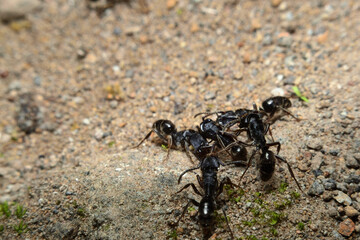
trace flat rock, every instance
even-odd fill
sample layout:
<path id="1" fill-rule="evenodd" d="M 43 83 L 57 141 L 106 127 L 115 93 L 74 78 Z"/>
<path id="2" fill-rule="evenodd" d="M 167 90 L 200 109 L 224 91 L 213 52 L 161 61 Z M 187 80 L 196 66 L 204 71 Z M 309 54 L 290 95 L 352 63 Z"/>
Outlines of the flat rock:
<path id="1" fill-rule="evenodd" d="M 351 205 L 352 201 L 350 197 L 346 194 L 341 191 L 338 191 L 338 195 L 333 198 L 339 203 L 344 204 L 348 206 L 349 205 Z"/>
<path id="2" fill-rule="evenodd" d="M 351 236 L 351 235 L 355 229 L 355 225 L 353 221 L 349 218 L 348 218 L 339 224 L 338 232 L 342 235 L 347 237 Z"/>

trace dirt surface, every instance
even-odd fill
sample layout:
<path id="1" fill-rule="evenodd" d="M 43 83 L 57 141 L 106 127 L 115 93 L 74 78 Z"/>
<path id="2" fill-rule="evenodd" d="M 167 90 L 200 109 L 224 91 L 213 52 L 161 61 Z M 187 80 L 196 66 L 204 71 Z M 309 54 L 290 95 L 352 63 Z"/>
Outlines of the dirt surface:
<path id="1" fill-rule="evenodd" d="M 97 15 L 97 10 L 88 8 L 85 1 L 44 1 L 40 12 L 29 14 L 25 20 L 0 25 L 0 113 L 0 203 L 9 202 L 12 213 L 8 218 L 3 212 L 0 217 L 0 239 L 203 239 L 203 234 L 196 218 L 196 207 L 190 208 L 176 229 L 168 225 L 177 220 L 189 198 L 202 199 L 190 189 L 174 194 L 187 183 L 197 182 L 194 174 L 186 174 L 179 186 L 176 181 L 182 171 L 194 167 L 182 150 L 172 150 L 168 159 L 159 139 L 155 134 L 137 149 L 132 149 L 148 132 L 156 119 L 168 119 L 174 122 L 178 129 L 195 128 L 202 120 L 192 117 L 198 112 L 249 108 L 276 94 L 291 97 L 293 113 L 303 119 L 299 123 L 287 115 L 271 126 L 274 139 L 282 143 L 280 155 L 288 160 L 305 194 L 300 194 L 285 164 L 277 164 L 273 180 L 263 183 L 257 177 L 257 169 L 252 165 L 240 183 L 243 167 L 220 167 L 218 178 L 228 177 L 241 188 L 225 189 L 218 199 L 224 206 L 236 239 L 359 239 L 360 225 L 360 154 L 359 108 L 360 42 L 360 4 L 357 0 L 337 1 L 275 1 L 209 1 L 157 1 L 149 1 L 147 14 L 141 2 L 119 3 Z M 34 116 L 35 132 L 25 136 L 15 120 L 21 118 L 21 100 L 25 93 L 33 94 L 29 104 L 39 107 Z M 221 211 L 217 210 L 217 227 L 211 239 L 231 239 Z M 19 236 L 18 231 L 20 222 L 15 213 L 17 204 L 28 210 L 22 218 L 24 232 Z M 297 86 L 309 102 L 302 101 L 293 94 L 292 86 Z"/>

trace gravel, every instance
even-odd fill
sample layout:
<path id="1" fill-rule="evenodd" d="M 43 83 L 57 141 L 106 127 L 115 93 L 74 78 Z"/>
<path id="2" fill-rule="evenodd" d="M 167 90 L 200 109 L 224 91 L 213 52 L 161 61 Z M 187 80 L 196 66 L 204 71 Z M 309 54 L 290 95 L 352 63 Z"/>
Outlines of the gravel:
<path id="1" fill-rule="evenodd" d="M 360 61 L 357 47 L 358 31 L 354 31 L 360 19 L 357 1 L 298 1 L 271 0 L 260 5 L 258 1 L 167 1 L 166 5 L 153 1 L 114 1 L 114 7 L 106 1 L 85 1 L 38 1 L 43 10 L 35 12 L 31 10 L 21 14 L 23 18 L 0 23 L 0 36 L 6 36 L 0 45 L 0 110 L 3 114 L 0 125 L 0 183 L 1 201 L 9 200 L 12 212 L 16 210 L 13 202 L 23 205 L 28 211 L 22 219 L 30 229 L 19 237 L 13 227 L 20 222 L 14 214 L 10 218 L 0 217 L 0 224 L 6 227 L 0 238 L 44 239 L 50 236 L 57 239 L 167 239 L 175 230 L 179 239 L 203 239 L 202 232 L 194 212 L 184 215 L 176 229 L 169 227 L 169 223 L 177 220 L 190 198 L 200 201 L 201 197 L 188 188 L 175 195 L 185 184 L 192 183 L 199 188 L 195 174 L 200 174 L 198 169 L 185 175 L 178 186 L 177 179 L 184 170 L 195 167 L 180 149 L 171 149 L 169 159 L 164 161 L 167 153 L 161 147 L 162 142 L 154 132 L 138 149 L 131 148 L 148 134 L 155 120 L 168 119 L 174 122 L 178 130 L 193 129 L 201 122 L 201 117 L 193 118 L 196 113 L 252 108 L 254 102 L 260 107 L 263 100 L 276 94 L 290 97 L 292 104 L 290 111 L 302 120 L 297 122 L 287 114 L 270 126 L 274 141 L 281 141 L 280 156 L 286 158 L 305 193 L 298 198 L 294 192 L 299 191 L 284 163 L 277 162 L 273 178 L 265 183 L 257 178 L 258 170 L 252 166 L 240 182 L 244 167 L 221 166 L 218 173 L 219 182 L 226 177 L 240 186 L 234 188 L 234 195 L 241 186 L 245 194 L 236 202 L 228 188 L 219 195 L 219 208 L 224 202 L 235 238 L 302 239 L 346 239 L 339 232 L 352 235 L 349 239 L 357 237 L 359 226 L 360 178 L 358 149 L 360 145 L 359 123 L 360 117 L 358 88 L 360 67 L 356 63 Z M 31 121 L 24 109 L 20 115 L 31 131 L 24 132 L 14 117 L 19 114 L 20 96 L 29 92 L 33 97 L 32 103 L 41 112 Z M 257 218 L 254 214 L 261 201 L 267 208 L 288 217 L 271 226 L 258 222 L 248 226 L 247 222 Z M 229 234 L 224 224 L 218 223 L 213 238 L 229 239 Z M 296 86 L 309 101 L 305 102 L 294 94 L 292 86 Z M 120 86 L 121 96 L 117 98 L 107 86 Z M 343 224 L 345 232 L 338 228 L 348 218 L 355 224 Z M 239 137 L 246 143 L 247 139 L 245 130 Z M 306 225 L 302 231 L 298 226 L 299 220 Z M 287 206 L 275 209 L 275 205 L 283 203 Z M 278 232 L 277 236 L 272 235 L 273 228 Z M 222 160 L 228 161 L 225 152 Z M 289 185 L 284 191 L 284 181 Z M 256 154 L 254 164 L 260 158 Z"/>

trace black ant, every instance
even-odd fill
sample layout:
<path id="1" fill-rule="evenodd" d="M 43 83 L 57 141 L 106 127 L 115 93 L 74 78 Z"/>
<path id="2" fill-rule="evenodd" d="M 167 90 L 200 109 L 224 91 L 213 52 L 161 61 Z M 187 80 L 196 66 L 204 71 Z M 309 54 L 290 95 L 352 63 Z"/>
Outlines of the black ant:
<path id="1" fill-rule="evenodd" d="M 232 144 L 231 150 L 229 154 L 232 158 L 232 160 L 238 164 L 245 164 L 243 163 L 247 161 L 247 151 L 245 147 L 240 144 L 234 144 L 232 143 L 235 143 L 235 136 L 231 134 L 226 132 L 222 133 L 221 129 L 216 122 L 211 119 L 206 119 L 204 115 L 203 120 L 203 121 L 198 128 L 199 133 L 202 135 L 206 138 L 210 139 L 215 142 L 217 146 L 221 148 L 225 148 L 229 145 Z"/>
<path id="2" fill-rule="evenodd" d="M 210 153 L 211 148 L 205 138 L 197 132 L 191 129 L 181 131 L 177 131 L 175 125 L 171 121 L 162 119 L 154 122 L 151 131 L 143 138 L 139 144 L 134 147 L 135 148 L 139 147 L 145 140 L 149 138 L 152 132 L 155 132 L 162 140 L 167 141 L 168 145 L 166 161 L 169 157 L 169 153 L 170 149 L 173 145 L 173 144 L 177 147 L 182 147 L 185 151 L 191 162 L 193 163 L 192 159 L 189 153 L 189 146 L 193 146 L 193 154 L 201 161 L 206 155 Z"/>
<path id="3" fill-rule="evenodd" d="M 193 199 L 189 199 L 189 201 L 185 207 L 179 219 L 173 226 L 176 226 L 182 218 L 190 204 L 193 204 L 198 207 L 198 212 L 199 216 L 198 219 L 203 230 L 205 237 L 211 236 L 213 229 L 215 221 L 215 209 L 217 208 L 216 201 L 219 195 L 222 193 L 224 185 L 227 184 L 231 186 L 238 186 L 231 182 L 231 180 L 227 177 L 222 180 L 219 185 L 217 178 L 218 169 L 221 164 L 217 156 L 207 156 L 199 165 L 198 167 L 187 170 L 179 176 L 178 182 L 180 183 L 182 176 L 187 172 L 192 171 L 199 168 L 201 169 L 202 177 L 197 174 L 197 179 L 200 186 L 203 190 L 202 194 L 196 187 L 194 183 L 188 183 L 177 192 L 178 193 L 191 186 L 194 192 L 202 197 L 200 203 Z M 228 227 L 233 239 L 233 234 L 229 225 L 226 214 L 224 209 L 222 208 L 223 213 Z"/>
<path id="4" fill-rule="evenodd" d="M 192 161 L 191 157 L 189 153 L 189 146 L 193 147 L 192 148 L 192 151 L 195 156 L 200 162 L 211 152 L 212 146 L 210 146 L 206 139 L 199 133 L 194 130 L 190 129 L 188 130 L 180 131 L 178 132 L 174 135 L 174 139 L 176 144 L 181 146 L 185 151 L 187 155 L 190 159 L 192 163 Z"/>
<path id="5" fill-rule="evenodd" d="M 266 141 L 265 136 L 269 128 L 269 125 L 264 126 L 264 123 L 260 115 L 255 113 L 247 116 L 248 126 L 247 130 L 249 138 L 254 142 L 249 144 L 239 141 L 237 142 L 244 145 L 249 146 L 256 146 L 256 150 L 252 154 L 248 162 L 247 168 L 245 170 L 240 179 L 241 180 L 250 166 L 253 158 L 256 152 L 261 151 L 260 162 L 259 161 L 260 176 L 263 181 L 268 181 L 272 176 L 274 172 L 276 159 L 286 163 L 288 167 L 289 171 L 291 175 L 295 181 L 299 189 L 302 190 L 290 166 L 286 160 L 278 155 L 280 151 L 281 146 L 280 142 L 276 142 L 268 143 Z M 277 146 L 277 155 L 268 149 L 272 146 Z M 231 144 L 227 147 L 229 147 L 233 144 Z"/>
<path id="6" fill-rule="evenodd" d="M 300 121 L 300 119 L 296 117 L 288 110 L 292 105 L 291 101 L 288 98 L 280 96 L 277 96 L 266 99 L 264 102 L 263 100 L 261 111 L 262 110 L 269 114 L 269 122 L 274 123 L 282 114 L 276 117 L 274 117 L 276 113 L 280 112 L 281 111 L 284 113 L 289 115 L 298 121 Z"/>
<path id="7" fill-rule="evenodd" d="M 168 120 L 161 119 L 156 121 L 155 121 L 152 126 L 152 130 L 141 140 L 139 144 L 132 148 L 136 148 L 140 146 L 145 140 L 149 138 L 152 133 L 153 132 L 154 132 L 163 140 L 168 143 L 167 155 L 166 160 L 169 156 L 169 152 L 172 145 L 174 136 L 177 132 L 175 125 L 170 121 Z"/>
<path id="8" fill-rule="evenodd" d="M 244 115 L 245 116 L 254 110 L 244 109 L 238 109 L 234 111 L 227 111 L 209 112 L 211 113 L 204 112 L 196 114 L 194 117 L 196 117 L 200 115 L 204 115 L 205 113 L 205 116 L 203 116 L 203 119 L 214 114 L 216 114 L 217 115 L 216 122 L 223 130 L 230 127 L 236 123 L 238 119 L 244 119 Z M 240 124 L 243 125 L 244 125 L 244 123 Z"/>

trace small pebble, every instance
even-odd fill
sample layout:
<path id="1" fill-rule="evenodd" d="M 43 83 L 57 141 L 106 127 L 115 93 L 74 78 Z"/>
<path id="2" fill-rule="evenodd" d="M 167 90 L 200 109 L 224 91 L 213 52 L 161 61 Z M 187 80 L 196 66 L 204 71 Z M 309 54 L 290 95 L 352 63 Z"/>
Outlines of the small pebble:
<path id="1" fill-rule="evenodd" d="M 341 191 L 338 191 L 338 195 L 334 197 L 334 198 L 338 203 L 347 205 L 348 206 L 352 204 L 352 201 L 350 197 L 346 194 Z"/>
<path id="2" fill-rule="evenodd" d="M 325 189 L 328 190 L 336 190 L 336 181 L 332 179 L 328 178 L 330 179 L 323 179 L 322 182 L 324 186 Z"/>
<path id="3" fill-rule="evenodd" d="M 278 7 L 282 2 L 282 0 L 271 0 L 271 6 L 274 7 Z"/>
<path id="4" fill-rule="evenodd" d="M 125 76 L 127 78 L 133 78 L 134 74 L 134 70 L 130 69 L 128 69 L 127 71 L 126 69 Z"/>
<path id="5" fill-rule="evenodd" d="M 351 236 L 351 235 L 355 229 L 355 225 L 353 221 L 349 218 L 348 218 L 339 224 L 338 231 L 341 235 L 348 237 Z"/>
<path id="6" fill-rule="evenodd" d="M 14 90 L 16 91 L 21 89 L 22 87 L 22 86 L 21 82 L 17 81 L 12 81 L 9 85 L 7 91 L 9 92 Z"/>
<path id="7" fill-rule="evenodd" d="M 295 85 L 295 83 L 296 77 L 292 75 L 288 76 L 284 81 L 284 85 Z"/>
<path id="8" fill-rule="evenodd" d="M 77 50 L 76 55 L 77 53 L 77 58 L 80 60 L 85 58 L 88 53 L 85 49 L 81 48 Z"/>
<path id="9" fill-rule="evenodd" d="M 265 33 L 262 43 L 263 46 L 268 46 L 272 44 L 273 43 L 273 39 L 271 34 L 267 33 L 266 35 Z"/>
<path id="10" fill-rule="evenodd" d="M 216 93 L 212 91 L 210 91 L 206 93 L 204 97 L 204 99 L 205 101 L 212 100 L 216 98 Z"/>
<path id="11" fill-rule="evenodd" d="M 103 137 L 104 132 L 99 128 L 97 128 L 96 130 L 95 128 L 95 132 L 94 136 L 97 141 L 100 141 Z"/>
<path id="12" fill-rule="evenodd" d="M 285 95 L 285 91 L 281 88 L 275 88 L 271 90 L 271 94 L 274 96 L 283 96 Z"/>
<path id="13" fill-rule="evenodd" d="M 74 103 L 79 104 L 77 105 L 82 105 L 85 101 L 83 98 L 78 96 L 79 97 L 74 97 L 73 99 Z"/>
<path id="14" fill-rule="evenodd" d="M 113 31 L 113 34 L 116 36 L 120 36 L 122 32 L 122 31 L 119 27 L 115 27 Z"/>
<path id="15" fill-rule="evenodd" d="M 311 160 L 311 166 L 313 170 L 319 170 L 323 164 L 324 163 L 324 159 L 322 155 L 321 157 L 321 154 L 316 154 Z"/>
<path id="16" fill-rule="evenodd" d="M 343 192 L 347 192 L 347 188 L 345 184 L 346 183 L 338 182 L 336 184 L 336 189 L 342 191 Z"/>
<path id="17" fill-rule="evenodd" d="M 359 215 L 359 213 L 354 207 L 350 206 L 346 206 L 345 208 L 345 212 L 346 216 L 350 217 L 354 217 Z"/>
<path id="18" fill-rule="evenodd" d="M 167 0 L 167 1 L 166 5 L 168 10 L 170 10 L 175 7 L 176 3 L 177 5 L 177 0 Z"/>
<path id="19" fill-rule="evenodd" d="M 116 109 L 118 105 L 118 101 L 117 100 L 114 100 L 110 101 L 110 106 L 112 109 Z"/>
<path id="20" fill-rule="evenodd" d="M 74 192 L 66 191 L 65 194 L 67 196 L 76 195 Z"/>
<path id="21" fill-rule="evenodd" d="M 328 210 L 328 212 L 329 216 L 334 218 L 339 217 L 339 214 L 336 208 L 332 206 L 330 206 Z"/>
<path id="22" fill-rule="evenodd" d="M 359 184 L 360 182 L 360 176 L 355 174 L 351 174 L 346 178 L 344 179 L 345 183 L 350 183 L 348 184 L 352 183 Z"/>
<path id="23" fill-rule="evenodd" d="M 86 119 L 82 119 L 84 120 L 82 121 L 84 125 L 89 125 L 90 124 L 90 120 L 88 118 L 84 118 Z"/>
<path id="24" fill-rule="evenodd" d="M 293 41 L 291 36 L 284 36 L 280 37 L 277 41 L 277 45 L 281 47 L 283 47 L 290 48 L 292 44 Z"/>
<path id="25" fill-rule="evenodd" d="M 319 151 L 323 148 L 322 141 L 318 138 L 309 138 L 306 143 L 306 145 L 309 149 L 313 149 L 317 151 Z"/>
<path id="26" fill-rule="evenodd" d="M 236 80 L 242 80 L 243 78 L 243 72 L 241 71 L 235 71 L 233 75 L 233 79 Z"/>
<path id="27" fill-rule="evenodd" d="M 345 163 L 348 168 L 352 168 L 357 169 L 360 167 L 360 165 L 358 161 L 354 156 L 355 155 L 349 154 L 348 153 L 345 157 Z M 360 182 L 360 179 L 359 180 Z"/>
<path id="28" fill-rule="evenodd" d="M 321 184 L 319 180 L 315 180 L 314 182 L 308 191 L 308 195 L 313 196 L 318 196 L 324 193 L 325 190 L 323 185 Z"/>
<path id="29" fill-rule="evenodd" d="M 35 76 L 37 77 L 34 77 L 34 84 L 37 86 L 41 86 L 42 80 L 43 79 L 39 76 Z"/>

